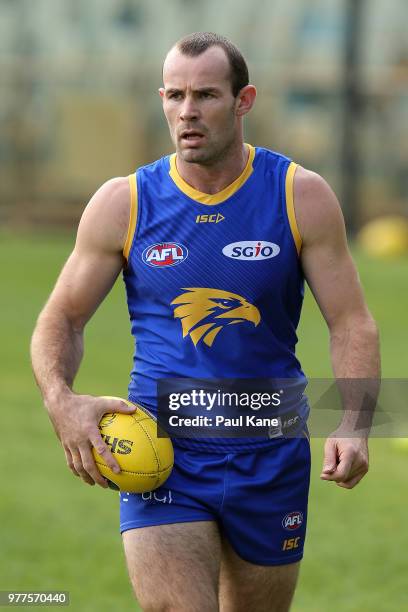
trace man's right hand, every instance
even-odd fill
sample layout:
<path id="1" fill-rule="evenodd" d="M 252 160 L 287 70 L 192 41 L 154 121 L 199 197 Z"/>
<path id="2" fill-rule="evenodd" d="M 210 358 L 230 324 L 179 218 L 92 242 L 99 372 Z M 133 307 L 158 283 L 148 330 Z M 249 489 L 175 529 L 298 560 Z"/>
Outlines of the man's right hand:
<path id="1" fill-rule="evenodd" d="M 63 447 L 68 466 L 75 475 L 81 477 L 83 481 L 92 486 L 97 484 L 104 488 L 108 487 L 107 481 L 100 473 L 96 465 L 92 452 L 92 446 L 114 472 L 119 473 L 121 469 L 106 443 L 102 440 L 98 425 L 104 413 L 117 412 L 129 414 L 135 412 L 135 407 L 129 406 L 120 400 L 97 397 L 86 395 L 78 395 L 71 392 L 48 407 L 49 415 L 57 435 Z"/>

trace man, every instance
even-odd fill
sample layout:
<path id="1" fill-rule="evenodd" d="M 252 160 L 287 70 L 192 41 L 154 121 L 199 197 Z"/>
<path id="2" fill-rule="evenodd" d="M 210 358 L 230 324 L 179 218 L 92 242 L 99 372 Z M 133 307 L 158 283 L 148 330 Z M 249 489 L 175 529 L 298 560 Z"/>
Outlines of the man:
<path id="1" fill-rule="evenodd" d="M 75 394 L 71 388 L 81 360 L 83 328 L 124 268 L 132 330 L 138 344 L 128 397 L 154 411 L 157 407 L 156 381 L 161 378 L 241 378 L 272 377 L 305 380 L 294 352 L 305 276 L 329 327 L 331 357 L 336 378 L 377 378 L 379 370 L 378 338 L 375 324 L 367 309 L 355 269 L 347 248 L 343 220 L 336 197 L 323 179 L 278 154 L 243 144 L 243 119 L 255 103 L 256 89 L 249 84 L 247 67 L 241 53 L 229 40 L 215 34 L 197 33 L 180 40 L 168 53 L 163 68 L 164 87 L 159 90 L 176 153 L 138 170 L 136 177 L 110 179 L 94 195 L 81 218 L 76 244 L 41 315 L 31 343 L 33 367 L 51 419 L 65 451 L 68 467 L 90 485 L 108 486 L 94 465 L 91 446 L 115 469 L 116 461 L 99 435 L 97 424 L 103 412 L 129 410 L 121 402 Z M 175 466 L 167 484 L 154 495 L 121 495 L 121 528 L 129 573 L 137 599 L 143 609 L 189 611 L 288 611 L 294 592 L 304 543 L 310 466 L 308 438 L 303 435 L 292 438 L 211 440 L 175 440 Z M 355 418 L 352 402 L 346 402 L 343 424 L 326 442 L 322 478 L 345 488 L 353 488 L 368 470 L 367 436 L 342 438 Z M 232 250 L 244 242 L 253 248 L 244 252 L 250 257 L 231 257 Z M 269 249 L 260 261 L 256 254 L 266 245 Z"/>

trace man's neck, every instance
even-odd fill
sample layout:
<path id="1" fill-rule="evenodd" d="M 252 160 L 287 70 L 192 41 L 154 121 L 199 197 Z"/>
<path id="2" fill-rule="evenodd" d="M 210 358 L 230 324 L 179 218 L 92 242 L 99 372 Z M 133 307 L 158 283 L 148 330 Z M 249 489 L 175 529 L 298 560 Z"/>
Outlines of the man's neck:
<path id="1" fill-rule="evenodd" d="M 211 165 L 205 165 L 183 161 L 182 157 L 177 155 L 176 160 L 177 170 L 182 179 L 198 191 L 211 195 L 219 192 L 232 183 L 241 175 L 247 163 L 249 154 L 249 148 L 241 142 L 240 147 L 236 147 L 232 150 L 223 158 Z"/>

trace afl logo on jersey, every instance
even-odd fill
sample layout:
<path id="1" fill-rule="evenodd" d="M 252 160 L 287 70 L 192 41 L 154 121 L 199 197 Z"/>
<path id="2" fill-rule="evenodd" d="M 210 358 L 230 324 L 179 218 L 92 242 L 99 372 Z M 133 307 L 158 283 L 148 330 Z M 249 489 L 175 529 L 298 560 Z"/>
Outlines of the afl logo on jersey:
<path id="1" fill-rule="evenodd" d="M 165 243 L 158 243 L 151 245 L 144 250 L 142 256 L 143 261 L 148 265 L 154 267 L 165 267 L 178 265 L 188 257 L 188 251 L 186 247 L 178 243 L 172 242 L 167 242 Z"/>
<path id="2" fill-rule="evenodd" d="M 265 241 L 239 241 L 241 242 L 230 243 L 223 248 L 222 253 L 226 256 L 233 259 L 252 261 L 258 261 L 272 258 L 278 255 L 280 251 L 280 247 L 273 243 Z"/>

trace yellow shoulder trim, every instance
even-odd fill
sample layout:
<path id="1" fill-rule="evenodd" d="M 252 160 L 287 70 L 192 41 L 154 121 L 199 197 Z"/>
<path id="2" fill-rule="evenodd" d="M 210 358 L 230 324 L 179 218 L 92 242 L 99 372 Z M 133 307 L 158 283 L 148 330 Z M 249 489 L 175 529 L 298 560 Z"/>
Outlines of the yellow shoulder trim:
<path id="1" fill-rule="evenodd" d="M 176 160 L 176 152 L 170 158 L 170 176 L 180 190 L 195 201 L 207 205 L 214 205 L 222 203 L 230 197 L 243 185 L 253 172 L 253 162 L 255 155 L 255 148 L 251 145 L 247 144 L 249 152 L 247 163 L 241 175 L 232 183 L 219 192 L 211 195 L 201 192 L 190 185 L 181 177 L 177 169 Z"/>
<path id="2" fill-rule="evenodd" d="M 297 163 L 291 162 L 289 166 L 287 171 L 285 184 L 286 200 L 286 206 L 288 218 L 291 230 L 295 244 L 298 254 L 300 254 L 302 243 L 302 239 L 298 227 L 295 214 L 294 199 L 294 191 L 293 189 L 294 177 L 297 167 Z"/>
<path id="3" fill-rule="evenodd" d="M 125 243 L 123 250 L 123 254 L 126 260 L 128 259 L 136 228 L 137 212 L 138 201 L 137 196 L 137 188 L 136 173 L 129 175 L 130 194 L 131 196 L 130 206 L 129 221 L 127 235 Z"/>

